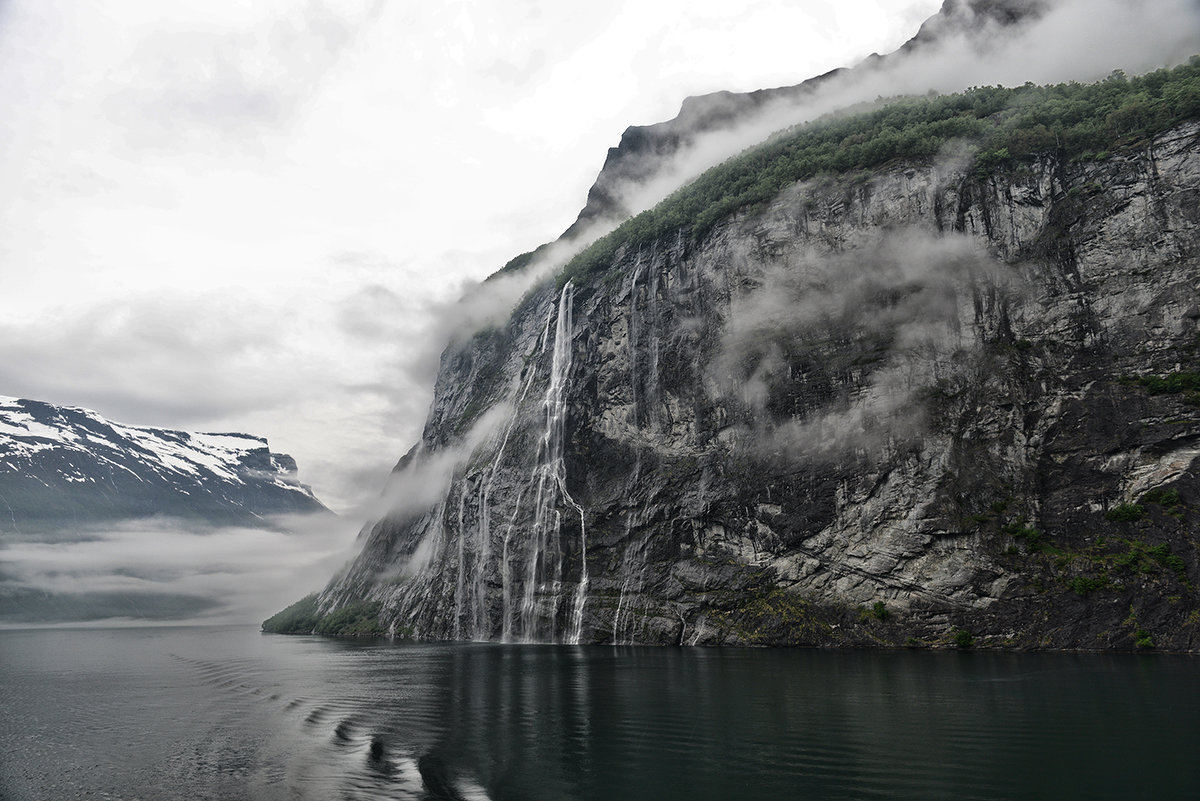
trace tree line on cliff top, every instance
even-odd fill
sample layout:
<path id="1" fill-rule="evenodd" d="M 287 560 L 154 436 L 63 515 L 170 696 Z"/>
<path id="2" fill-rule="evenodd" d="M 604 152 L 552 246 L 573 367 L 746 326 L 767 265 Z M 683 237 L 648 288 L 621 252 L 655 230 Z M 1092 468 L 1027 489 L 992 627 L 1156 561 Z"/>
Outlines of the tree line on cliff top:
<path id="1" fill-rule="evenodd" d="M 1185 121 L 1200 118 L 1200 59 L 1197 55 L 1186 64 L 1130 78 L 1119 71 L 1096 83 L 978 87 L 954 94 L 895 98 L 828 116 L 780 132 L 707 171 L 654 207 L 629 219 L 576 255 L 558 275 L 559 286 L 569 280 L 584 281 L 608 268 L 620 247 L 642 247 L 665 235 L 683 231 L 692 243 L 698 242 L 720 221 L 737 212 L 752 211 L 778 195 L 788 185 L 823 175 L 864 174 L 898 161 L 929 162 L 955 141 L 974 147 L 974 172 L 981 177 L 1048 154 L 1071 161 L 1105 160 L 1115 152 L 1143 144 L 1146 140 Z M 519 270 L 531 261 L 537 251 L 513 258 L 500 272 Z"/>

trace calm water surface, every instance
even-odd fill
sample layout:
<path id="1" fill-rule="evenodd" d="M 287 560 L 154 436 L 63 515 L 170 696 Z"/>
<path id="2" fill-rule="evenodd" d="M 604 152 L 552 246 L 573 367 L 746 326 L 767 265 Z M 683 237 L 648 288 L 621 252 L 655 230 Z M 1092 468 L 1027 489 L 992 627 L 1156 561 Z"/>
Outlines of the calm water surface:
<path id="1" fill-rule="evenodd" d="M 0 631 L 0 799 L 464 799 L 853 799 L 1200 798 L 1200 659 L 1163 655 L 1066 655 L 398 644 L 271 636 L 246 628 Z"/>

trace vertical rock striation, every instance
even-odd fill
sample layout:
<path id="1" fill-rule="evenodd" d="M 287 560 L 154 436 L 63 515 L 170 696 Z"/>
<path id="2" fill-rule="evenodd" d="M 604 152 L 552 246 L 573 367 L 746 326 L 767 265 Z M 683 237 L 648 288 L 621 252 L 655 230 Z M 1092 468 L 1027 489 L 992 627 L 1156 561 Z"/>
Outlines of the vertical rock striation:
<path id="1" fill-rule="evenodd" d="M 873 173 L 792 184 L 765 206 L 724 219 L 696 243 L 677 232 L 640 249 L 625 248 L 600 276 L 531 290 L 506 324 L 446 350 L 422 441 L 396 468 L 407 500 L 365 532 L 362 554 L 320 597 L 325 612 L 363 599 L 382 603 L 381 621 L 402 636 L 516 641 L 862 645 L 963 643 L 1039 648 L 1195 648 L 1199 646 L 1200 407 L 1189 378 L 1199 370 L 1200 126 L 1192 122 L 1105 161 L 1071 163 L 1048 157 L 984 175 L 967 159 L 893 165 Z"/>

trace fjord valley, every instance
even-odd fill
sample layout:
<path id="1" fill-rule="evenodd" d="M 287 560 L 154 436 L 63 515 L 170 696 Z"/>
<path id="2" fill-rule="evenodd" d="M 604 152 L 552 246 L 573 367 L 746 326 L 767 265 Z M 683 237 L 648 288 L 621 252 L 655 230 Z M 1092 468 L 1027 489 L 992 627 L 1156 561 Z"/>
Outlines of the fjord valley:
<path id="1" fill-rule="evenodd" d="M 9 0 L 0 12 L 1 85 L 13 122 L 0 128 L 0 253 L 23 269 L 4 285 L 13 322 L 1 320 L 0 462 L 0 799 L 435 800 L 1185 798 L 1195 793 L 1200 700 L 1200 62 L 1200 9 L 1193 0 L 814 0 L 808 3 L 456 4 L 454 9 L 353 0 L 296 4 L 156 4 L 152 10 Z M 784 72 L 760 72 L 762 55 L 784 59 Z"/>
<path id="2" fill-rule="evenodd" d="M 8 517 L 0 525 L 7 535 L 22 530 L 54 531 L 110 521 L 162 515 L 210 520 L 247 521 L 273 513 L 300 513 L 326 509 L 298 479 L 296 462 L 288 455 L 271 452 L 264 438 L 238 433 L 193 433 L 114 423 L 91 410 L 24 399 L 0 398 L 2 483 Z"/>

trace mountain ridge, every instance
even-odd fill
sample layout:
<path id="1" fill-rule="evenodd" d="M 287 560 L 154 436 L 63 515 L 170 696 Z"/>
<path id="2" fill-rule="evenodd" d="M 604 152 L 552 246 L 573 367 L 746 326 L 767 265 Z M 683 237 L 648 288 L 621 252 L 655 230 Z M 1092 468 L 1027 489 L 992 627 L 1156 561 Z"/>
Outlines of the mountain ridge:
<path id="1" fill-rule="evenodd" d="M 311 526 L 327 527 L 335 517 L 297 477 L 296 462 L 288 455 L 271 452 L 266 438 L 240 433 L 200 433 L 122 424 L 85 408 L 0 395 L 0 625 L 35 625 L 118 619 L 174 621 L 227 613 L 234 575 L 254 568 L 239 562 L 234 553 L 215 550 L 210 540 L 253 558 L 255 543 L 272 543 L 282 559 L 289 551 L 284 541 Z"/>
<path id="2" fill-rule="evenodd" d="M 981 36 L 991 25 L 1004 30 L 1037 19 L 1048 8 L 1050 0 L 945 0 L 938 13 L 922 24 L 918 32 L 895 51 L 886 55 L 873 54 L 854 67 L 839 67 L 792 85 L 742 92 L 718 91 L 685 98 L 676 117 L 655 124 L 627 126 L 615 147 L 610 148 L 577 218 L 560 238 L 570 238 L 582 233 L 593 223 L 607 218 L 622 219 L 631 213 L 620 200 L 625 188 L 652 180 L 674 155 L 693 144 L 701 136 L 719 131 L 736 123 L 740 125 L 772 106 L 800 103 L 837 78 L 888 69 L 897 59 L 903 59 L 952 35 Z"/>
<path id="3" fill-rule="evenodd" d="M 296 479 L 297 465 L 289 455 L 270 452 L 266 438 L 241 433 L 197 433 L 117 423 L 85 408 L 0 396 L 0 492 L 7 514 L 0 514 L 0 532 L 73 530 L 111 521 L 164 515 L 226 523 L 261 521 L 264 516 L 287 513 L 328 512 L 307 487 Z"/>
<path id="4" fill-rule="evenodd" d="M 509 324 L 447 349 L 421 447 L 401 467 L 396 480 L 421 480 L 423 464 L 462 450 L 441 501 L 399 509 L 369 528 L 358 560 L 319 596 L 318 612 L 374 609 L 381 629 L 417 638 L 579 642 L 947 646 L 1195 649 L 1200 608 L 1195 512 L 1200 421 L 1186 394 L 1200 337 L 1194 312 L 1200 196 L 1200 129 L 1193 120 L 1102 158 L 1073 161 L 1048 153 L 1024 162 L 889 162 L 867 175 L 820 176 L 788 185 L 767 203 L 723 217 L 699 243 L 675 232 L 617 252 L 595 279 L 540 286 L 519 303 Z"/>

